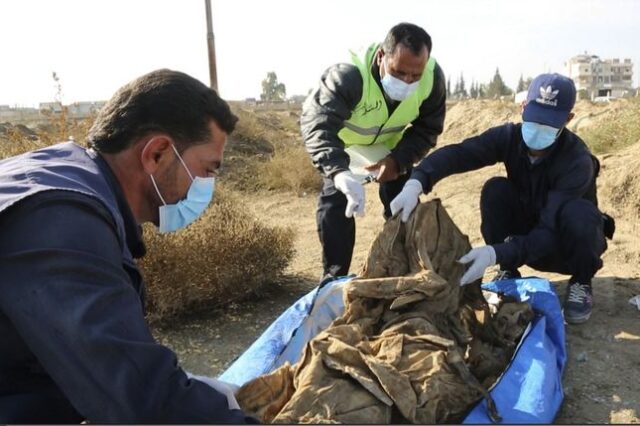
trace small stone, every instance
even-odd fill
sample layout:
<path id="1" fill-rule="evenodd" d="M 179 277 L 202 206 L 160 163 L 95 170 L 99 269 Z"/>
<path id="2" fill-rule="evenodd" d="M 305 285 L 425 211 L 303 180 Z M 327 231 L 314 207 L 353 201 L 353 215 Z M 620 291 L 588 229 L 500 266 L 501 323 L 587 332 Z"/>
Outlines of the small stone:
<path id="1" fill-rule="evenodd" d="M 564 388 L 564 394 L 567 399 L 569 399 L 573 397 L 573 388 L 569 386 L 568 386 Z"/>
<path id="2" fill-rule="evenodd" d="M 587 353 L 586 352 L 582 352 L 578 354 L 576 358 L 576 361 L 582 363 L 587 361 L 588 359 Z"/>

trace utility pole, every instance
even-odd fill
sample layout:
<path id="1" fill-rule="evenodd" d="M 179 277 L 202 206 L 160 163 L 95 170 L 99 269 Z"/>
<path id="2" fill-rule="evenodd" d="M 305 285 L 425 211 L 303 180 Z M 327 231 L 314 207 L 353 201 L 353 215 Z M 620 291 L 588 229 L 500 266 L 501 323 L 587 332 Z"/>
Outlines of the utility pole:
<path id="1" fill-rule="evenodd" d="M 212 22 L 211 1 L 209 0 L 205 0 L 207 30 L 208 61 L 209 61 L 210 87 L 215 90 L 219 93 L 218 89 L 217 74 L 216 63 L 215 48 L 213 28 Z"/>

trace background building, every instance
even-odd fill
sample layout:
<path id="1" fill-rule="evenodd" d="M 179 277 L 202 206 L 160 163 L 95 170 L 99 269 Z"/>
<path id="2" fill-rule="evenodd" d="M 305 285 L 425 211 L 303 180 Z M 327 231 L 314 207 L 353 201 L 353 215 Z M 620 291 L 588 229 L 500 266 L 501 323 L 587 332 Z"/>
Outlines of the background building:
<path id="1" fill-rule="evenodd" d="M 585 54 L 578 55 L 570 59 L 565 64 L 567 75 L 573 79 L 580 97 L 593 100 L 598 97 L 616 98 L 620 97 L 633 95 L 635 93 L 632 82 L 633 70 L 633 64 L 630 59 L 621 60 L 617 58 L 613 59 L 602 59 L 595 55 L 590 55 L 585 52 Z"/>

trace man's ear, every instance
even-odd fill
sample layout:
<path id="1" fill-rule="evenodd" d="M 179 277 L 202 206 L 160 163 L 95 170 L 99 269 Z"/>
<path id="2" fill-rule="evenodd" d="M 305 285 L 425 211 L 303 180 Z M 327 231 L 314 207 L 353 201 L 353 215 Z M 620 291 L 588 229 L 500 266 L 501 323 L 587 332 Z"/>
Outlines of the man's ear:
<path id="1" fill-rule="evenodd" d="M 381 66 L 383 57 L 384 57 L 384 52 L 382 48 L 383 47 L 380 47 L 377 52 L 376 55 L 376 62 L 379 67 Z"/>
<path id="2" fill-rule="evenodd" d="M 568 123 L 575 117 L 575 113 L 574 112 L 570 112 L 567 118 L 566 124 L 567 123 Z"/>
<path id="3" fill-rule="evenodd" d="M 525 100 L 523 100 L 520 105 L 521 107 L 521 114 L 525 113 L 524 112 L 524 109 L 527 103 L 527 101 Z"/>
<path id="4" fill-rule="evenodd" d="M 151 175 L 156 173 L 162 164 L 168 164 L 173 161 L 175 154 L 172 147 L 173 142 L 167 135 L 154 135 L 147 138 L 146 142 L 141 141 L 144 145 L 140 154 L 140 159 L 144 172 Z"/>

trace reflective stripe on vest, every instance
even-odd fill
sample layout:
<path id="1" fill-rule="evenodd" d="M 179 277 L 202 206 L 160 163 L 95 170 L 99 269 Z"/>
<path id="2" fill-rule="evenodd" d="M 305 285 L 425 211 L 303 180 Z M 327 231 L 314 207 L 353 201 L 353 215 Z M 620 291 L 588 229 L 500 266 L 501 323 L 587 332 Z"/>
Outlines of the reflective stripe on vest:
<path id="1" fill-rule="evenodd" d="M 350 118 L 344 122 L 344 127 L 339 131 L 338 135 L 346 146 L 355 145 L 367 145 L 382 143 L 389 149 L 393 149 L 401 139 L 404 132 L 409 124 L 418 117 L 421 104 L 430 96 L 433 87 L 434 71 L 436 62 L 434 58 L 429 59 L 417 88 L 414 93 L 404 100 L 400 102 L 390 117 L 382 90 L 371 73 L 371 69 L 379 44 L 373 44 L 362 53 L 351 52 L 353 64 L 359 69 L 363 80 L 363 93 Z"/>

